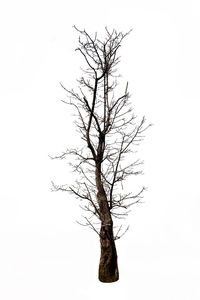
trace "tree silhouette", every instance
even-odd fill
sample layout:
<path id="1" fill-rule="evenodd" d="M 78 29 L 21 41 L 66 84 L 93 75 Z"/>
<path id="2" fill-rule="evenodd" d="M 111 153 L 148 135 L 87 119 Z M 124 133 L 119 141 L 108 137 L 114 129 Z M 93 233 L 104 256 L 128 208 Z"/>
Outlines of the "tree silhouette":
<path id="1" fill-rule="evenodd" d="M 76 118 L 75 123 L 82 140 L 82 144 L 80 148 L 72 148 L 68 149 L 59 156 L 51 157 L 54 159 L 64 159 L 69 155 L 73 155 L 76 161 L 70 165 L 78 174 L 78 178 L 73 186 L 63 185 L 57 185 L 52 183 L 54 191 L 67 191 L 73 194 L 82 201 L 81 207 L 86 213 L 84 217 L 84 223 L 80 223 L 81 225 L 88 226 L 97 233 L 100 239 L 101 253 L 99 268 L 99 280 L 103 282 L 113 282 L 119 280 L 119 275 L 115 242 L 118 239 L 126 232 L 128 228 L 122 231 L 122 224 L 116 229 L 113 224 L 113 220 L 123 218 L 128 215 L 129 209 L 132 205 L 141 201 L 143 192 L 145 188 L 143 187 L 135 194 L 131 191 L 123 192 L 123 183 L 129 176 L 141 174 L 141 170 L 137 169 L 143 162 L 138 159 L 130 161 L 134 157 L 129 155 L 144 138 L 144 131 L 151 125 L 146 125 L 145 116 L 138 122 L 130 102 L 130 96 L 127 82 L 123 95 L 116 96 L 119 75 L 116 74 L 117 68 L 120 58 L 117 54 L 123 40 L 130 32 L 124 33 L 114 30 L 111 32 L 105 27 L 105 39 L 99 39 L 96 32 L 93 37 L 84 30 L 80 30 L 74 26 L 75 30 L 79 33 L 79 45 L 76 50 L 81 54 L 85 62 L 86 67 L 82 71 L 82 77 L 78 80 L 79 86 L 77 92 L 73 89 L 68 89 L 61 84 L 62 88 L 67 92 L 68 100 L 63 102 L 74 107 L 76 111 Z"/>

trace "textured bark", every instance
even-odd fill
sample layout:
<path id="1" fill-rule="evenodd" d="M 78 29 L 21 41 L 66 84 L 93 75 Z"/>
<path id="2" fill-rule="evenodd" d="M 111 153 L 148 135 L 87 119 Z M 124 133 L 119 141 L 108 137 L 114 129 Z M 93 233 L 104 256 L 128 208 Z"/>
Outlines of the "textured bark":
<path id="1" fill-rule="evenodd" d="M 116 281 L 119 279 L 119 275 L 117 259 L 117 254 L 115 244 L 115 242 L 113 238 L 113 230 L 112 225 L 110 226 L 102 226 L 101 229 L 100 244 L 101 242 L 101 254 L 99 266 L 99 280 L 102 282 L 107 282 L 107 283 Z"/>
<path id="2" fill-rule="evenodd" d="M 100 210 L 101 218 L 100 243 L 101 249 L 101 253 L 99 267 L 99 280 L 102 282 L 113 282 L 119 280 L 119 274 L 117 260 L 117 253 L 113 233 L 113 223 L 107 198 L 101 179 L 101 165 L 99 164 L 96 169 L 96 183 L 98 191 L 97 196 L 98 201 Z"/>

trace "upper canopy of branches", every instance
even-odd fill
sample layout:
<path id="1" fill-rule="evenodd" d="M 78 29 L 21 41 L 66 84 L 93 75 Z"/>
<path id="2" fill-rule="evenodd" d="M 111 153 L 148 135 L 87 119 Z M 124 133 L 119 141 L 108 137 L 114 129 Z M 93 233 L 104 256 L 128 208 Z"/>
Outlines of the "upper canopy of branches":
<path id="1" fill-rule="evenodd" d="M 117 85 L 116 67 L 119 62 L 119 58 L 117 52 L 123 40 L 131 31 L 124 34 L 115 30 L 111 32 L 106 28 L 106 36 L 104 40 L 99 40 L 98 36 L 91 37 L 85 30 L 81 30 L 74 26 L 75 30 L 80 34 L 79 41 L 79 45 L 76 50 L 80 52 L 86 62 L 86 67 L 83 71 L 83 76 L 78 80 L 79 86 L 77 91 L 68 89 L 61 84 L 61 85 L 67 93 L 69 101 L 62 101 L 68 104 L 74 106 L 77 116 L 75 123 L 81 135 L 84 146 L 79 149 L 68 149 L 60 155 L 53 158 L 63 159 L 70 154 L 74 156 L 76 161 L 72 166 L 74 170 L 79 172 L 80 176 L 75 185 L 69 187 L 54 185 L 54 190 L 66 190 L 71 192 L 80 199 L 87 202 L 82 208 L 101 220 L 101 216 L 97 199 L 97 189 L 95 179 L 95 171 L 97 167 L 100 172 L 102 183 L 108 197 L 109 207 L 112 215 L 118 219 L 127 215 L 128 209 L 132 204 L 137 203 L 141 200 L 144 187 L 137 193 L 133 195 L 132 191 L 123 194 L 123 182 L 128 176 L 142 174 L 138 168 L 143 162 L 137 159 L 130 162 L 123 159 L 127 154 L 132 152 L 137 145 L 144 139 L 144 131 L 151 125 L 146 125 L 144 116 L 138 123 L 130 102 L 130 96 L 128 90 L 128 82 L 122 95 L 115 96 L 115 89 Z M 90 219 L 87 219 L 87 224 L 93 229 L 97 230 Z"/>
<path id="2" fill-rule="evenodd" d="M 84 56 L 87 66 L 85 72 L 91 75 L 92 78 L 99 80 L 103 78 L 106 74 L 113 75 L 116 71 L 115 67 L 119 62 L 119 57 L 117 57 L 117 51 L 121 45 L 122 40 L 131 32 L 131 30 L 124 34 L 121 32 L 117 33 L 116 29 L 111 32 L 108 31 L 107 27 L 105 28 L 106 32 L 106 37 L 104 41 L 99 40 L 96 32 L 93 39 L 85 30 L 80 30 L 75 26 L 73 27 L 80 33 L 79 42 L 79 47 L 75 50 L 80 52 Z"/>

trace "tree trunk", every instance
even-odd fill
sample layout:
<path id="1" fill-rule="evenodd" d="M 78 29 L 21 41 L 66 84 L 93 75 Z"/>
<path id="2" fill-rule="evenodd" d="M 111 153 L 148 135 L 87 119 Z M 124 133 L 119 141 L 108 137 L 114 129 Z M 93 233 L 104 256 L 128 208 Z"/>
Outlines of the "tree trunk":
<path id="1" fill-rule="evenodd" d="M 101 249 L 101 253 L 99 267 L 99 280 L 102 282 L 113 282 L 118 280 L 119 276 L 117 260 L 117 255 L 113 233 L 113 223 L 108 202 L 107 196 L 102 183 L 101 178 L 101 165 L 99 164 L 96 169 L 96 183 L 98 191 L 97 196 L 101 218 L 100 242 Z"/>
<path id="2" fill-rule="evenodd" d="M 117 261 L 117 255 L 114 238 L 113 237 L 113 225 L 105 225 L 105 227 L 102 223 L 100 234 L 101 254 L 99 266 L 99 280 L 102 282 L 114 282 L 118 280 L 119 278 L 118 266 Z"/>
<path id="3" fill-rule="evenodd" d="M 97 196 L 100 208 L 101 216 L 101 220 L 100 241 L 101 253 L 99 267 L 99 280 L 102 282 L 113 282 L 118 280 L 119 278 L 118 266 L 117 261 L 117 255 L 113 233 L 113 223 L 112 218 L 108 204 L 107 198 L 104 189 L 102 188 L 101 192 L 98 192 Z"/>

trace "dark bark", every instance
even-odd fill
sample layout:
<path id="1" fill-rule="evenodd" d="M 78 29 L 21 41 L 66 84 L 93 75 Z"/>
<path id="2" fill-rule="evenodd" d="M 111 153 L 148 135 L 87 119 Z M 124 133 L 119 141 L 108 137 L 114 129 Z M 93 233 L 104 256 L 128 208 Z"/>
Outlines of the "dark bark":
<path id="1" fill-rule="evenodd" d="M 117 254 L 113 232 L 113 223 L 107 198 L 101 179 L 101 164 L 97 164 L 96 173 L 96 183 L 98 191 L 97 196 L 98 201 L 100 210 L 101 220 L 100 241 L 101 253 L 99 267 L 99 280 L 102 282 L 113 282 L 119 280 L 119 275 L 117 259 Z"/>
<path id="2" fill-rule="evenodd" d="M 99 269 L 99 280 L 102 282 L 107 282 L 107 283 L 116 281 L 119 279 L 119 275 L 117 259 L 117 253 L 113 236 L 113 228 L 112 224 L 107 226 L 102 224 L 100 234 L 101 254 L 100 258 Z"/>

